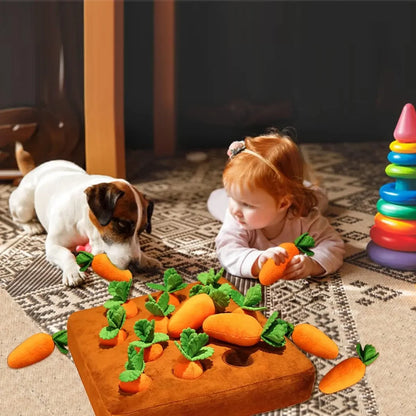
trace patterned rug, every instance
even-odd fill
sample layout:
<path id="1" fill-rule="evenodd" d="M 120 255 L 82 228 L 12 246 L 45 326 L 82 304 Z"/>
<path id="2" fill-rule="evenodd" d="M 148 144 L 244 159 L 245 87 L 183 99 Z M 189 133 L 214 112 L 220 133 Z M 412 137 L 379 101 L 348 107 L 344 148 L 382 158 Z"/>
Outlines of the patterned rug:
<path id="1" fill-rule="evenodd" d="M 389 142 L 380 143 L 328 144 L 304 145 L 303 149 L 308 160 L 322 178 L 331 200 L 327 215 L 346 243 L 347 253 L 344 266 L 336 273 L 321 279 L 280 282 L 264 289 L 264 302 L 269 311 L 279 310 L 284 318 L 294 323 L 307 322 L 316 325 L 336 341 L 340 348 L 339 358 L 331 361 L 309 356 L 316 368 L 318 381 L 336 363 L 355 354 L 355 343 L 374 344 L 380 352 L 380 357 L 368 370 L 374 377 L 367 375 L 357 385 L 336 394 L 324 395 L 315 386 L 311 399 L 304 403 L 267 414 L 277 416 L 324 415 L 390 415 L 389 402 L 397 410 L 400 403 L 406 402 L 399 415 L 412 415 L 408 412 L 410 392 L 389 390 L 382 378 L 387 374 L 390 383 L 396 379 L 402 384 L 407 370 L 416 364 L 413 352 L 415 339 L 412 333 L 402 346 L 401 354 L 407 359 L 406 365 L 399 365 L 396 348 L 392 353 L 387 341 L 396 340 L 400 330 L 413 325 L 416 314 L 415 293 L 416 273 L 395 271 L 372 263 L 367 257 L 365 249 L 376 208 L 379 187 L 388 180 L 384 173 Z M 206 160 L 194 163 L 184 156 L 157 160 L 139 152 L 129 154 L 130 176 L 136 178 L 133 182 L 155 202 L 152 235 L 143 235 L 141 240 L 144 251 L 162 262 L 165 268 L 175 267 L 187 282 L 194 282 L 197 274 L 212 268 L 218 270 L 220 266 L 215 256 L 214 239 L 221 225 L 206 210 L 206 201 L 210 192 L 221 185 L 221 173 L 226 159 L 224 149 L 206 151 Z M 29 237 L 20 232 L 11 221 L 8 210 L 8 198 L 14 187 L 4 182 L 0 187 L 0 287 L 5 289 L 19 306 L 45 331 L 52 332 L 65 328 L 69 315 L 76 311 L 100 305 L 108 298 L 107 282 L 92 273 L 88 274 L 84 286 L 69 289 L 61 284 L 61 272 L 44 260 L 44 235 Z M 145 273 L 135 278 L 132 296 L 140 296 L 150 292 L 145 283 L 162 281 L 161 274 Z M 256 281 L 225 275 L 240 291 L 244 292 Z M 386 331 L 387 321 L 397 330 Z M 398 362 L 389 364 L 390 356 Z"/>

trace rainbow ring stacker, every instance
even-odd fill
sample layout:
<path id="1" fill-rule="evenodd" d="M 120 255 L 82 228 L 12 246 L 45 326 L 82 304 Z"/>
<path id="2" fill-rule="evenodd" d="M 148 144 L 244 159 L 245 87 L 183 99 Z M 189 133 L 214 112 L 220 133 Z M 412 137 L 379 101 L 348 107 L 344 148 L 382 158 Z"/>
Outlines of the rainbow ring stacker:
<path id="1" fill-rule="evenodd" d="M 370 236 L 372 240 L 379 246 L 393 250 L 396 250 L 410 252 L 416 251 L 416 235 L 407 235 L 388 232 L 376 226 L 373 226 L 370 231 Z"/>
<path id="2" fill-rule="evenodd" d="M 416 190 L 400 189 L 400 185 L 406 185 L 404 180 L 402 184 L 398 180 L 395 182 L 388 183 L 380 187 L 379 192 L 380 197 L 385 200 L 393 204 L 406 205 L 416 205 Z"/>
<path id="3" fill-rule="evenodd" d="M 394 164 L 402 165 L 407 166 L 416 166 L 416 153 L 401 153 L 390 151 L 387 157 L 390 162 Z"/>
<path id="4" fill-rule="evenodd" d="M 407 179 L 416 179 L 416 166 L 403 166 L 395 164 L 390 164 L 386 167 L 385 171 L 387 175 L 394 178 Z"/>
<path id="5" fill-rule="evenodd" d="M 416 235 L 416 221 L 408 220 L 403 220 L 387 217 L 378 212 L 374 218 L 375 227 L 376 226 L 385 231 L 398 234 L 411 235 Z"/>
<path id="6" fill-rule="evenodd" d="M 416 143 L 403 143 L 396 140 L 392 142 L 391 142 L 389 146 L 390 150 L 394 152 L 401 153 L 416 153 Z"/>
<path id="7" fill-rule="evenodd" d="M 416 220 L 416 205 L 400 205 L 388 202 L 383 199 L 379 199 L 377 203 L 377 211 L 385 216 L 394 218 L 412 220 Z"/>
<path id="8" fill-rule="evenodd" d="M 416 205 L 416 166 L 403 166 L 392 163 L 387 166 L 385 170 L 387 175 L 396 179 L 395 182 L 383 185 L 379 190 L 381 198 L 389 202 L 401 205 Z"/>
<path id="9" fill-rule="evenodd" d="M 367 246 L 367 253 L 370 259 L 374 262 L 386 267 L 393 268 L 399 270 L 416 270 L 416 252 L 410 252 L 391 250 L 378 245 L 371 240 Z"/>

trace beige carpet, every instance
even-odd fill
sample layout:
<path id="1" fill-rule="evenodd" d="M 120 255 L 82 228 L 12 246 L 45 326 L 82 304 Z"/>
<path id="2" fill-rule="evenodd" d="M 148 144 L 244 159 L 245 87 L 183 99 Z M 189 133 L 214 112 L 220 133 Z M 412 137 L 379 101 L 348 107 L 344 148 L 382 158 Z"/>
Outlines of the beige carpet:
<path id="1" fill-rule="evenodd" d="M 380 353 L 379 358 L 369 367 L 363 380 L 352 388 L 333 395 L 322 395 L 316 387 L 309 402 L 267 414 L 274 415 L 346 415 L 414 416 L 416 412 L 416 354 L 415 350 L 416 340 L 416 273 L 393 270 L 372 263 L 366 256 L 365 247 L 369 240 L 368 232 L 373 223 L 379 187 L 389 180 L 384 173 L 389 142 L 380 143 L 328 144 L 302 146 L 309 160 L 321 175 L 328 190 L 331 201 L 327 216 L 346 242 L 347 252 L 344 265 L 339 272 L 321 280 L 315 279 L 293 282 L 279 282 L 264 292 L 266 307 L 282 311 L 283 317 L 295 323 L 305 321 L 316 324 L 335 339 L 340 348 L 340 356 L 333 362 L 310 357 L 316 368 L 318 381 L 326 371 L 343 358 L 354 355 L 355 342 L 374 345 Z M 56 351 L 41 363 L 19 370 L 7 368 L 6 357 L 13 347 L 26 337 L 38 331 L 52 332 L 64 328 L 68 316 L 74 311 L 102 304 L 107 297 L 106 284 L 95 275 L 90 275 L 82 288 L 71 289 L 61 286 L 59 272 L 45 262 L 43 255 L 43 236 L 29 238 L 15 228 L 8 215 L 7 198 L 14 187 L 4 182 L 0 187 L 0 298 L 2 316 L 0 327 L 1 415 L 53 415 L 88 416 L 94 414 L 72 360 Z M 131 154 L 131 160 L 140 160 L 141 164 L 131 164 L 129 175 L 140 188 L 156 200 L 153 235 L 143 237 L 143 247 L 146 252 L 161 259 L 165 267 L 175 267 L 188 282 L 193 281 L 197 273 L 218 266 L 212 242 L 220 225 L 207 214 L 205 202 L 210 191 L 220 185 L 221 172 L 225 159 L 224 151 L 208 151 L 206 162 L 192 163 L 182 156 L 157 161 Z M 135 282 L 133 294 L 138 296 L 148 292 L 144 283 L 150 281 L 160 282 L 160 275 L 143 274 Z M 242 291 L 251 285 L 252 281 L 227 275 Z"/>

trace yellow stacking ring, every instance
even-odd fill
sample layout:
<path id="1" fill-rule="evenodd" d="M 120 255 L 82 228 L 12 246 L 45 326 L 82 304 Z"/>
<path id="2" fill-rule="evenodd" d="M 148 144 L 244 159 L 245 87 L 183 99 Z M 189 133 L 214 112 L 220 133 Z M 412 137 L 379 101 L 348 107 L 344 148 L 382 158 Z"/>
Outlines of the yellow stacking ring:
<path id="1" fill-rule="evenodd" d="M 403 143 L 396 140 L 392 142 L 391 142 L 389 147 L 391 151 L 399 153 L 416 153 L 416 143 Z"/>
<path id="2" fill-rule="evenodd" d="M 385 216 L 380 213 L 377 213 L 374 218 L 376 226 L 385 231 L 393 233 L 409 235 L 416 235 L 416 220 L 402 220 L 389 217 Z"/>

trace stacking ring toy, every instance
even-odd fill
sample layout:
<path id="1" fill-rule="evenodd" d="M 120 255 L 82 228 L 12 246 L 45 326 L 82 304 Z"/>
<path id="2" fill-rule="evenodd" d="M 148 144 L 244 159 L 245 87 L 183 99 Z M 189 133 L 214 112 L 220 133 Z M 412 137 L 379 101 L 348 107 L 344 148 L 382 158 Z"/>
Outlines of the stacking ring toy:
<path id="1" fill-rule="evenodd" d="M 406 220 L 401 220 L 384 216 L 380 213 L 377 213 L 374 218 L 375 226 L 376 226 L 385 231 L 398 234 L 411 235 L 416 235 L 416 221 Z"/>
<path id="2" fill-rule="evenodd" d="M 390 182 L 380 187 L 379 192 L 381 198 L 389 202 L 394 204 L 405 205 L 416 205 L 416 190 L 396 190 L 396 182 Z"/>
<path id="3" fill-rule="evenodd" d="M 416 270 L 416 253 L 392 250 L 382 247 L 378 245 L 371 240 L 367 246 L 367 253 L 369 258 L 374 262 L 383 266 L 388 267 L 395 269 L 402 270 Z"/>
<path id="4" fill-rule="evenodd" d="M 374 225 L 370 230 L 370 236 L 373 241 L 379 246 L 393 250 L 397 250 L 409 252 L 416 251 L 416 235 L 406 235 L 387 232 L 381 229 Z"/>
<path id="5" fill-rule="evenodd" d="M 392 142 L 391 142 L 389 146 L 390 150 L 394 152 L 403 153 L 416 153 L 416 143 L 407 143 L 399 142 L 396 140 Z"/>
<path id="6" fill-rule="evenodd" d="M 390 164 L 386 167 L 385 171 L 388 176 L 395 178 L 415 179 L 416 177 L 416 166 L 403 166 L 395 164 Z"/>
<path id="7" fill-rule="evenodd" d="M 409 166 L 416 166 L 416 153 L 401 153 L 393 152 L 394 151 L 390 152 L 389 153 L 387 157 L 390 162 L 395 164 Z"/>
<path id="8" fill-rule="evenodd" d="M 382 214 L 388 217 L 398 218 L 401 219 L 416 220 L 416 205 L 401 205 L 393 204 L 388 202 L 383 199 L 379 199 L 377 203 L 377 211 Z"/>

